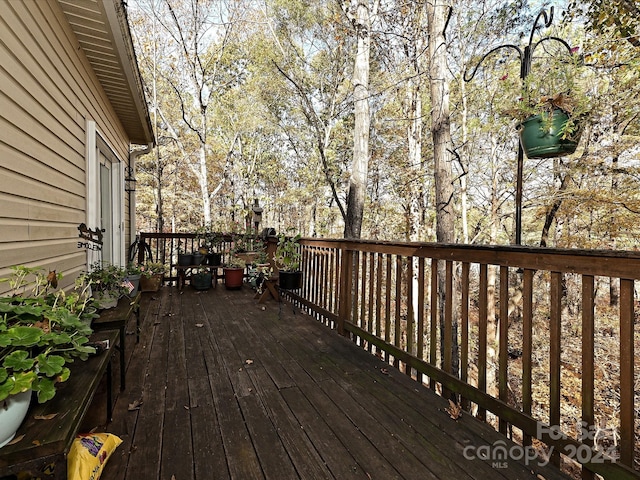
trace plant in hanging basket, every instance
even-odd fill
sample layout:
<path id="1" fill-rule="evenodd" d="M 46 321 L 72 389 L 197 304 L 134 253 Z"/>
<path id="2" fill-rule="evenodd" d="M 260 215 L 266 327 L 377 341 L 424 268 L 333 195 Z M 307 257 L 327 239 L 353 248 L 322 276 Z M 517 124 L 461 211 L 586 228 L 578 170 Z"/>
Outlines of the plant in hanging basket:
<path id="1" fill-rule="evenodd" d="M 589 113 L 592 108 L 592 100 L 586 92 L 589 84 L 589 71 L 585 69 L 582 57 L 577 54 L 577 49 L 570 49 L 569 56 L 562 46 L 560 52 L 553 52 L 536 66 L 535 73 L 530 73 L 520 87 L 520 96 L 514 101 L 504 100 L 502 107 L 502 113 L 516 120 L 522 146 L 528 158 L 541 158 L 567 155 L 575 151 Z M 500 79 L 509 81 L 507 73 Z"/>
<path id="2" fill-rule="evenodd" d="M 157 262 L 147 262 L 141 267 L 142 271 L 142 275 L 140 279 L 140 289 L 144 292 L 150 292 L 158 291 L 162 284 L 166 270 L 166 268 L 164 264 Z"/>

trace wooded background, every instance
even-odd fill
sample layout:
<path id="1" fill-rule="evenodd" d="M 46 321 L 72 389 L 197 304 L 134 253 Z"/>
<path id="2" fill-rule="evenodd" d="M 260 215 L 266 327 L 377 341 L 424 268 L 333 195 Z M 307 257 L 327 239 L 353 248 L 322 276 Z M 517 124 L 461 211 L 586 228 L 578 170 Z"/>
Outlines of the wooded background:
<path id="1" fill-rule="evenodd" d="M 499 244 L 513 243 L 517 139 L 516 122 L 504 113 L 523 96 L 516 52 L 500 51 L 488 57 L 470 83 L 462 79 L 493 46 L 507 43 L 525 48 L 537 13 L 551 5 L 543 2 L 460 1 L 362 0 L 128 0 L 129 16 L 158 145 L 140 160 L 137 165 L 138 230 L 143 231 L 192 231 L 205 224 L 224 232 L 244 230 L 255 198 L 264 209 L 262 227 L 293 228 L 304 236 L 313 236 Z M 579 62 L 550 44 L 535 51 L 529 87 L 542 94 L 558 93 L 550 88 L 583 90 L 592 107 L 577 151 L 571 156 L 554 159 L 526 159 L 524 163 L 523 244 L 582 248 L 635 249 L 640 215 L 639 177 L 640 49 L 637 3 L 630 1 L 594 1 L 555 4 L 553 24 L 533 33 L 534 42 L 548 34 L 566 40 Z M 556 75 L 567 66 L 568 76 Z"/>

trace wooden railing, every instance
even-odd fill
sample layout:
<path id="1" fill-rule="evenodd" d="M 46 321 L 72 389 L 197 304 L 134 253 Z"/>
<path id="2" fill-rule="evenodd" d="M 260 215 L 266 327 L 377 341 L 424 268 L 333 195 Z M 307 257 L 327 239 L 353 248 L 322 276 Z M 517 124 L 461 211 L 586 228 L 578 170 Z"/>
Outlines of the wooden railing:
<path id="1" fill-rule="evenodd" d="M 529 248 L 395 243 L 359 241 L 302 239 L 304 287 L 288 295 L 319 320 L 418 380 L 427 384 L 478 417 L 494 423 L 497 429 L 524 446 L 531 445 L 533 437 L 543 442 L 556 465 L 562 461 L 582 463 L 582 478 L 594 478 L 593 471 L 607 478 L 640 478 L 638 470 L 638 403 L 634 347 L 640 335 L 635 325 L 634 280 L 640 279 L 640 255 L 634 252 L 585 251 Z"/>
<path id="2" fill-rule="evenodd" d="M 140 233 L 139 240 L 137 259 L 140 264 L 144 264 L 147 260 L 151 259 L 155 262 L 163 263 L 169 273 L 165 278 L 165 282 L 177 282 L 177 271 L 175 267 L 178 262 L 177 258 L 179 253 L 184 252 L 189 254 L 198 250 L 198 236 L 194 233 Z M 219 248 L 220 253 L 223 253 L 222 261 L 226 262 L 232 243 L 232 236 L 226 236 Z"/>
<path id="3" fill-rule="evenodd" d="M 634 343 L 640 343 L 640 333 L 634 325 L 636 315 L 634 282 L 640 278 L 640 255 L 634 252 L 588 251 L 529 248 L 335 240 L 302 239 L 303 288 L 283 293 L 320 321 L 401 370 L 495 427 L 521 445 L 530 447 L 534 438 L 544 442 L 553 462 L 579 462 L 584 480 L 594 478 L 594 472 L 606 478 L 639 479 L 638 458 L 640 401 L 636 398 L 636 378 L 640 373 L 635 365 Z M 175 264 L 178 244 L 191 251 L 196 247 L 195 234 L 166 234 L 144 233 L 140 239 L 150 246 L 154 260 L 164 261 L 168 267 Z M 269 251 L 273 251 L 275 239 L 271 238 Z M 175 281 L 175 269 L 168 278 Z"/>

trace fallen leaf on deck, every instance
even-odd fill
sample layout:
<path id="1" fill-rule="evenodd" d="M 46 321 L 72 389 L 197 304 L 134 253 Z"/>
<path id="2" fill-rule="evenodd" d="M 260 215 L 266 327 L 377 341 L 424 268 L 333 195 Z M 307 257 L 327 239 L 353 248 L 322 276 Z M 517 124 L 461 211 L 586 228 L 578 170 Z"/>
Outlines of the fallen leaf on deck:
<path id="1" fill-rule="evenodd" d="M 33 445 L 40 446 L 41 444 L 42 443 L 38 440 L 34 440 L 32 443 Z"/>
<path id="2" fill-rule="evenodd" d="M 186 410 L 190 410 L 190 407 L 186 405 L 185 405 L 182 407 Z"/>
<path id="3" fill-rule="evenodd" d="M 39 420 L 50 420 L 54 418 L 59 414 L 57 413 L 51 413 L 53 414 L 43 415 L 34 415 L 34 419 Z"/>
<path id="4" fill-rule="evenodd" d="M 382 374 L 389 375 L 389 371 L 385 368 L 381 368 L 380 371 Z"/>
<path id="5" fill-rule="evenodd" d="M 135 401 L 129 404 L 128 407 L 128 411 L 132 411 L 139 410 L 142 404 L 142 401 L 140 400 L 135 400 Z"/>
<path id="6" fill-rule="evenodd" d="M 200 328 L 204 326 L 204 325 L 205 324 L 199 323 L 194 325 L 199 328 Z"/>
<path id="7" fill-rule="evenodd" d="M 249 359 L 248 359 L 244 362 L 248 365 L 250 365 L 254 363 L 253 360 Z"/>
<path id="8" fill-rule="evenodd" d="M 451 400 L 449 400 L 449 408 L 445 408 L 445 411 L 449 414 L 452 419 L 456 420 L 462 416 L 462 408 L 460 404 L 455 403 Z"/>
<path id="9" fill-rule="evenodd" d="M 15 444 L 19 442 L 23 439 L 25 435 L 24 434 L 16 437 L 10 442 L 6 445 L 11 445 Z"/>

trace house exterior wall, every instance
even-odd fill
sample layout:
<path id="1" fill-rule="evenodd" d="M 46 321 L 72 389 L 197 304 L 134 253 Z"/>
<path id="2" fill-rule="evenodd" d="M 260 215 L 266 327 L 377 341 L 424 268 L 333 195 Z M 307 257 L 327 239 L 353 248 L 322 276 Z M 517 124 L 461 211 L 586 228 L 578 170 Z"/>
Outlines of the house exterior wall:
<path id="1" fill-rule="evenodd" d="M 11 265 L 38 266 L 64 274 L 63 285 L 68 285 L 96 254 L 80 246 L 78 225 L 87 222 L 87 127 L 95 121 L 95 129 L 119 160 L 123 172 L 129 156 L 129 140 L 83 52 L 78 46 L 75 36 L 57 2 L 44 1 L 0 0 L 0 276 L 6 276 Z M 124 218 L 121 250 L 130 243 L 128 196 L 122 190 Z M 0 283 L 0 293 L 7 288 Z M 97 225 L 86 225 L 94 230 Z"/>

